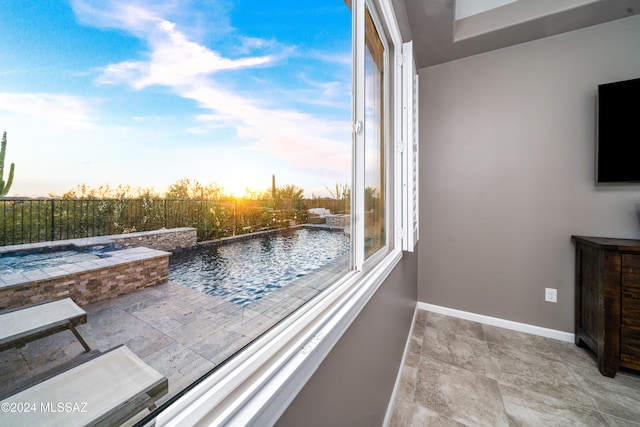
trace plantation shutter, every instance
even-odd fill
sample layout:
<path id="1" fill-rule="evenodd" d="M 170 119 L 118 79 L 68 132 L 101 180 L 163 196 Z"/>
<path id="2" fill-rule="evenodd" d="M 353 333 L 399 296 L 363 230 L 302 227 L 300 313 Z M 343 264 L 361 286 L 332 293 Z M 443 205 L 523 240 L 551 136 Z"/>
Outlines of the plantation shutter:
<path id="1" fill-rule="evenodd" d="M 418 164 L 419 145 L 418 88 L 419 80 L 413 54 L 413 46 L 411 41 L 403 44 L 402 55 L 402 123 L 402 169 L 403 201 L 402 205 L 403 213 L 402 223 L 403 233 L 403 250 L 413 252 L 419 236 L 419 182 L 418 175 L 419 171 Z"/>

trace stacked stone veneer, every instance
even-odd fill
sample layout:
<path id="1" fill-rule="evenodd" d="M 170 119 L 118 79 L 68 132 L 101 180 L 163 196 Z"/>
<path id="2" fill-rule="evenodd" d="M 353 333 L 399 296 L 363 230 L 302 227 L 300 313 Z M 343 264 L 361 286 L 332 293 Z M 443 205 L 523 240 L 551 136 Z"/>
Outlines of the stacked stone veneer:
<path id="1" fill-rule="evenodd" d="M 21 251 L 36 251 L 58 246 L 62 249 L 67 249 L 71 246 L 79 248 L 96 247 L 113 247 L 122 249 L 105 253 L 103 258 L 41 269 L 32 270 L 0 277 L 0 309 L 12 308 L 47 300 L 55 300 L 70 297 L 80 306 L 104 300 L 150 286 L 168 281 L 168 267 L 170 251 L 196 245 L 196 230 L 192 228 L 180 228 L 109 236 L 5 247 L 0 248 L 0 254 Z"/>
<path id="2" fill-rule="evenodd" d="M 340 215 L 328 215 L 324 218 L 326 218 L 326 224 L 331 227 L 346 227 L 350 225 L 350 215 L 347 215 L 344 214 Z"/>
<path id="3" fill-rule="evenodd" d="M 147 248 L 133 248 L 111 252 L 108 257 L 94 260 L 29 271 L 0 277 L 0 309 L 18 307 L 33 303 L 70 297 L 79 305 L 85 305 L 119 296 L 145 287 L 166 282 L 168 278 L 168 262 L 170 253 Z"/>
<path id="4" fill-rule="evenodd" d="M 194 228 L 188 228 L 184 228 L 164 229 L 145 232 L 139 232 L 114 235 L 49 242 L 37 244 L 50 248 L 54 245 L 71 245 L 81 248 L 107 246 L 124 249 L 135 247 L 144 247 L 171 252 L 173 251 L 191 247 L 196 245 L 197 235 L 197 230 Z M 4 248 L 0 248 L 0 254 L 2 253 Z"/>
<path id="5" fill-rule="evenodd" d="M 194 228 L 176 228 L 174 229 L 166 229 L 149 232 L 140 232 L 116 235 L 106 236 L 112 241 L 115 246 L 120 248 L 143 247 L 166 251 L 172 251 L 191 247 L 196 245 L 197 237 L 197 230 Z"/>

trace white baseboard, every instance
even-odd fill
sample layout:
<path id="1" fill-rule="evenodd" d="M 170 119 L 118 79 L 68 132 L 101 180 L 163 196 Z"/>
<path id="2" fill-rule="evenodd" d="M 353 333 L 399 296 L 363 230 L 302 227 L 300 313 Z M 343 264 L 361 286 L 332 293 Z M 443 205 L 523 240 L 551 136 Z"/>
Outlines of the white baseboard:
<path id="1" fill-rule="evenodd" d="M 566 332 L 537 326 L 483 315 L 435 305 L 422 302 L 417 302 L 417 308 L 419 309 L 433 312 L 480 323 L 503 328 L 527 333 L 568 342 L 574 342 L 575 338 L 575 334 Z"/>

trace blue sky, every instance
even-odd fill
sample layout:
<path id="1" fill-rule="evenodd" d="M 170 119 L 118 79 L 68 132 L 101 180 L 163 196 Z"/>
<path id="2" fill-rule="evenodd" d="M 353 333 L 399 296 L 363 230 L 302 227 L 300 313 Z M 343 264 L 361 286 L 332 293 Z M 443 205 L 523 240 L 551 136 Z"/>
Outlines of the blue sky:
<path id="1" fill-rule="evenodd" d="M 229 192 L 242 195 L 247 187 L 257 192 L 270 188 L 273 173 L 279 185 L 294 184 L 305 189 L 305 194 L 327 195 L 325 188 L 350 181 L 351 52 L 350 14 L 343 0 L 325 0 L 321 2 L 181 0 L 24 0 L 5 2 L 0 10 L 0 130 L 8 133 L 6 164 L 16 162 L 16 173 L 10 195 L 26 196 L 59 194 L 84 183 L 94 188 L 102 184 L 153 187 L 160 192 L 183 177 L 220 185 Z"/>

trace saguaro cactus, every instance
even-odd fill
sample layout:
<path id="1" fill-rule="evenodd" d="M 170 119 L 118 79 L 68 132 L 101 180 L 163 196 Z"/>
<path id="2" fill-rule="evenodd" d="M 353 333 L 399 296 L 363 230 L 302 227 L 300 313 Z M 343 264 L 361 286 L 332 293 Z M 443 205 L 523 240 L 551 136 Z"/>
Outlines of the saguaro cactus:
<path id="1" fill-rule="evenodd" d="M 6 136 L 6 132 L 4 132 L 1 143 L 0 154 L 0 197 L 5 197 L 7 194 L 12 184 L 14 173 L 14 163 L 11 163 L 10 169 L 7 181 L 5 184 L 4 177 L 4 164 L 6 148 L 7 143 Z"/>

